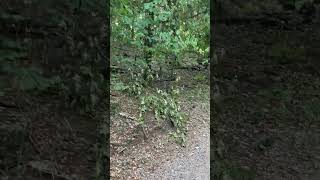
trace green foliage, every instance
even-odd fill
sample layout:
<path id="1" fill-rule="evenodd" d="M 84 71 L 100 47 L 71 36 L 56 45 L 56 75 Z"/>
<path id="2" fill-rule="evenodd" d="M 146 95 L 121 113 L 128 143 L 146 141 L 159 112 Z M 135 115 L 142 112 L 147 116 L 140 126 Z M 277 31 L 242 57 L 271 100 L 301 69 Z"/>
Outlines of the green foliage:
<path id="1" fill-rule="evenodd" d="M 197 74 L 196 74 L 194 78 L 194 80 L 198 81 L 199 82 L 203 82 L 207 80 L 207 77 L 203 74 L 199 74 L 201 73 Z"/>
<path id="2" fill-rule="evenodd" d="M 133 68 L 129 70 L 129 78 L 127 79 L 127 83 L 122 82 L 117 76 L 114 76 L 111 81 L 111 89 L 118 91 L 126 92 L 134 96 L 139 98 L 140 103 L 139 110 L 140 111 L 138 121 L 141 125 L 145 123 L 145 113 L 150 112 L 154 112 L 155 117 L 159 123 L 163 121 L 167 121 L 171 122 L 175 128 L 175 132 L 171 133 L 172 137 L 174 137 L 178 142 L 182 144 L 185 140 L 185 130 L 186 116 L 183 112 L 182 114 L 178 101 L 179 90 L 172 87 L 169 93 L 159 89 L 155 90 L 148 87 L 149 84 L 153 77 L 149 71 L 145 72 L 145 69 L 139 69 Z M 149 74 L 149 79 L 146 80 L 142 77 L 144 73 Z"/>
<path id="3" fill-rule="evenodd" d="M 112 83 L 112 85 L 111 89 L 117 91 L 125 91 L 130 87 L 124 84 L 124 83 L 120 81 L 121 82 L 116 82 Z"/>
<path id="4" fill-rule="evenodd" d="M 123 91 L 127 92 L 132 95 L 140 95 L 144 93 L 144 90 L 150 83 L 155 77 L 154 77 L 152 69 L 148 68 L 147 64 L 143 61 L 141 60 L 133 61 L 129 59 L 123 59 L 124 64 L 124 68 L 128 70 L 126 80 L 125 78 L 126 86 L 118 77 L 114 76 L 113 77 L 111 81 L 111 88 L 112 90 Z"/>
<path id="5" fill-rule="evenodd" d="M 208 2 L 199 0 L 187 1 L 173 1 L 173 4 L 168 4 L 168 1 L 164 0 L 156 0 L 145 3 L 139 1 L 121 1 L 113 2 L 113 21 L 112 28 L 113 26 L 112 36 L 113 40 L 125 42 L 135 46 L 137 49 L 141 49 L 145 52 L 150 50 L 153 54 L 153 61 L 159 61 L 163 55 L 162 53 L 169 54 L 173 54 L 179 58 L 174 61 L 181 61 L 186 51 L 194 51 L 204 57 L 208 55 L 209 45 L 209 25 Z M 143 43 L 145 39 L 152 43 L 152 49 Z M 151 26 L 152 36 L 147 32 L 146 28 Z M 146 13 L 152 13 L 152 17 L 147 16 Z"/>
<path id="6" fill-rule="evenodd" d="M 57 76 L 51 77 L 49 78 L 44 76 L 42 70 L 33 66 L 27 67 L 29 66 L 23 66 L 19 65 L 23 60 L 27 58 L 27 49 L 26 49 L 28 41 L 19 42 L 3 37 L 0 43 L 1 50 L 0 51 L 0 61 L 1 65 L 0 67 L 0 71 L 10 76 L 13 80 L 10 86 L 8 83 L 6 88 L 12 88 L 23 91 L 40 91 L 38 92 L 49 90 L 47 89 L 56 85 L 60 82 L 60 78 Z M 17 16 L 19 17 L 14 16 L 12 17 L 17 20 L 21 20 L 24 18 Z M 10 18 L 9 14 L 8 17 L 6 15 L 5 17 Z"/>
<path id="7" fill-rule="evenodd" d="M 150 86 L 156 80 L 162 82 L 165 80 L 175 78 L 174 68 L 181 66 L 190 52 L 198 57 L 189 60 L 195 62 L 194 65 L 202 64 L 208 65 L 209 37 L 209 1 L 205 0 L 174 0 L 170 1 L 164 0 L 137 1 L 121 0 L 112 0 L 111 3 L 112 24 L 111 41 L 114 47 L 118 46 L 131 49 L 139 54 L 134 57 L 124 57 L 120 55 L 113 55 L 111 63 L 129 71 L 122 80 L 113 76 L 111 89 L 126 92 L 140 99 L 140 110 L 139 123 L 145 123 L 145 112 L 153 111 L 158 122 L 165 121 L 170 121 L 175 128 L 175 132 L 171 134 L 178 142 L 183 143 L 185 139 L 185 129 L 186 117 L 181 111 L 177 97 L 179 95 L 177 88 L 165 89 L 156 89 Z M 203 77 L 198 77 L 201 82 Z M 201 58 L 201 62 L 196 60 Z"/>
<path id="8" fill-rule="evenodd" d="M 146 95 L 147 96 L 142 96 L 140 99 L 140 112 L 138 121 L 143 124 L 145 122 L 145 118 L 144 117 L 146 112 L 150 111 L 154 111 L 155 117 L 158 122 L 159 123 L 164 120 L 170 121 L 176 129 L 175 132 L 171 133 L 172 137 L 173 137 L 181 144 L 185 142 L 185 129 L 186 117 L 184 113 L 182 113 L 179 105 L 177 102 L 177 96 L 179 93 L 179 91 L 175 89 L 171 89 L 173 90 L 169 93 L 165 92 L 161 90 L 157 90 L 155 93 Z"/>
<path id="9" fill-rule="evenodd" d="M 154 77 L 152 73 L 152 70 L 148 68 L 146 64 L 141 64 L 143 65 L 139 65 L 136 67 L 131 68 L 127 69 L 129 70 L 130 77 L 128 83 L 129 84 L 128 87 L 129 92 L 134 95 L 140 95 L 143 93 L 143 89 L 148 85 L 149 85 L 150 81 L 154 79 Z"/>

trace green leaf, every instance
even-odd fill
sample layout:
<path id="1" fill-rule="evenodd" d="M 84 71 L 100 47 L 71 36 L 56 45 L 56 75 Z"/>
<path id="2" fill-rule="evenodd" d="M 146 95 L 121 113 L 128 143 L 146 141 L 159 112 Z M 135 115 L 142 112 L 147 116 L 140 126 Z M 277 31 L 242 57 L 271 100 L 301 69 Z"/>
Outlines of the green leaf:
<path id="1" fill-rule="evenodd" d="M 152 2 L 148 3 L 144 3 L 144 9 L 149 10 L 152 8 L 153 4 Z"/>

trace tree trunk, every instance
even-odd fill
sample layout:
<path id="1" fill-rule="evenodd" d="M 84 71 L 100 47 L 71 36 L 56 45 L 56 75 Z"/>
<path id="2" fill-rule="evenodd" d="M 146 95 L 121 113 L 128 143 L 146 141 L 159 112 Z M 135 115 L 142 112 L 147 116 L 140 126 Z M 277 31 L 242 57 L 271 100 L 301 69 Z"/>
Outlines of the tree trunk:
<path id="1" fill-rule="evenodd" d="M 145 37 L 144 42 L 145 46 L 148 48 L 145 53 L 145 60 L 147 64 L 149 67 L 150 69 L 150 65 L 152 56 L 152 52 L 150 51 L 150 47 L 151 49 L 153 44 L 151 39 L 153 35 L 152 28 L 152 24 L 149 24 L 146 28 L 147 33 Z M 152 12 L 146 12 L 146 16 L 147 18 L 145 19 L 150 19 L 152 22 L 154 16 Z M 145 0 L 145 3 L 149 3 L 151 1 L 149 0 Z"/>

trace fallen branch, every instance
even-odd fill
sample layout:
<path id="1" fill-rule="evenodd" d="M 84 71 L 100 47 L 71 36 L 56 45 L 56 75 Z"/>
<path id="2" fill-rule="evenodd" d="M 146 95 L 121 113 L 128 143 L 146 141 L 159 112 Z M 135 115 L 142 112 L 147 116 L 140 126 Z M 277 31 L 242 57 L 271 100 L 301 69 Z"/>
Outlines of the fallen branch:
<path id="1" fill-rule="evenodd" d="M 129 115 L 129 114 L 122 112 L 120 112 L 119 115 L 128 119 L 135 120 L 135 121 L 138 120 L 134 117 Z"/>

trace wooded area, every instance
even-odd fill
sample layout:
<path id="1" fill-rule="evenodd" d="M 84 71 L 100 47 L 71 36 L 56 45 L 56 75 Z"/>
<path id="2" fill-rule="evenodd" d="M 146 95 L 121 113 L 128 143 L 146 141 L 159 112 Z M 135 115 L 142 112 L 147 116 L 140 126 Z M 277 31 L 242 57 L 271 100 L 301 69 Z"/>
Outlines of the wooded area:
<path id="1" fill-rule="evenodd" d="M 1 179 L 105 179 L 107 175 L 106 165 L 108 158 L 106 158 L 108 125 L 104 124 L 108 117 L 106 88 L 109 84 L 109 76 L 107 71 L 108 61 L 106 53 L 109 45 L 107 38 L 108 34 L 108 7 L 105 2 L 97 0 L 88 1 L 82 0 L 65 1 L 61 0 L 32 0 L 28 1 L 2 0 L 0 4 L 0 79 L 0 116 L 1 122 L 0 175 Z"/>
<path id="2" fill-rule="evenodd" d="M 319 72 L 320 22 L 320 10 L 319 1 L 306 0 L 284 1 L 280 0 L 260 1 L 251 0 L 247 1 L 229 0 L 222 1 L 216 0 L 213 24 L 211 27 L 212 43 L 214 54 L 213 58 L 216 62 L 211 69 L 212 78 L 211 83 L 211 112 L 215 115 L 211 116 L 211 171 L 213 179 L 300 179 L 319 179 L 319 149 L 320 91 L 319 80 L 320 76 Z"/>
<path id="3" fill-rule="evenodd" d="M 209 42 L 209 0 L 137 0 L 133 1 L 125 0 L 113 0 L 111 4 L 111 25 L 112 29 L 111 38 L 111 153 L 111 179 L 139 179 L 168 178 L 168 173 L 161 176 L 157 172 L 157 166 L 172 156 L 171 163 L 176 159 L 177 150 L 171 150 L 178 145 L 182 149 L 186 149 L 184 155 L 189 151 L 194 144 L 192 140 L 200 135 L 199 133 L 193 138 L 192 132 L 200 130 L 199 122 L 206 124 L 204 132 L 203 146 L 209 147 Z M 198 163 L 208 163 L 203 166 L 205 176 L 209 177 L 209 156 Z M 184 164 L 190 164 L 192 158 L 178 161 Z M 198 119 L 200 115 L 207 118 Z M 189 165 L 185 169 L 194 167 Z M 149 156 L 148 160 L 143 156 Z M 197 109 L 203 106 L 204 109 Z"/>
<path id="4" fill-rule="evenodd" d="M 113 0 L 109 1 L 93 0 L 0 0 L 0 179 L 60 179 L 67 180 L 90 179 L 130 179 L 197 179 L 238 180 L 268 179 L 320 180 L 320 61 L 320 0 L 314 0 L 160 0 Z"/>

